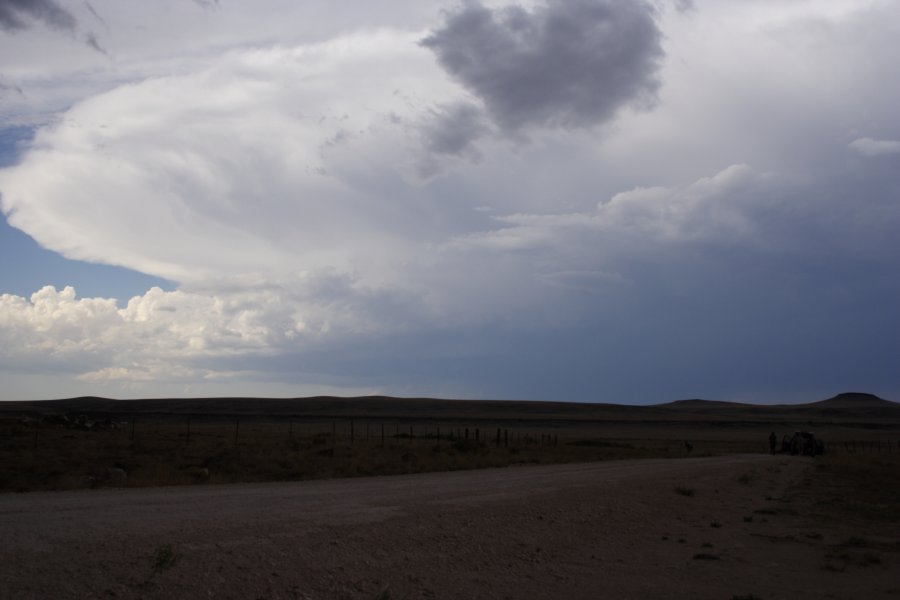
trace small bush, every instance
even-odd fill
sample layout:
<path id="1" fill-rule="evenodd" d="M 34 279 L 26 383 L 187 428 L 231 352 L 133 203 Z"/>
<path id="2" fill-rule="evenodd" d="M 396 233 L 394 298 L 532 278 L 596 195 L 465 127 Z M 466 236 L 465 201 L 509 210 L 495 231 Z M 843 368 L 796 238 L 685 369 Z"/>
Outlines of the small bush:
<path id="1" fill-rule="evenodd" d="M 682 496 L 691 497 L 695 495 L 695 489 L 679 486 L 675 488 L 675 492 Z"/>

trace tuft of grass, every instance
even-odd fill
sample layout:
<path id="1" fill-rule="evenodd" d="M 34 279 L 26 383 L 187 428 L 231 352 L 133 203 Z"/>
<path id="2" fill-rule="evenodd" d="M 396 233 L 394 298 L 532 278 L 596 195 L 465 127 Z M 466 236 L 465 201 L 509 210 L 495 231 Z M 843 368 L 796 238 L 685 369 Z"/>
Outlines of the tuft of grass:
<path id="1" fill-rule="evenodd" d="M 166 544 L 157 547 L 154 551 L 151 557 L 151 577 L 156 576 L 164 572 L 169 570 L 175 566 L 179 560 L 179 556 L 171 544 Z"/>
<path id="2" fill-rule="evenodd" d="M 719 521 L 715 520 L 710 523 L 710 527 L 715 528 L 720 528 L 723 526 L 722 525 Z"/>
<path id="3" fill-rule="evenodd" d="M 882 562 L 881 556 L 879 554 L 872 552 L 866 552 L 858 561 L 859 566 L 865 567 L 875 565 L 880 565 Z"/>
<path id="4" fill-rule="evenodd" d="M 719 556 L 713 554 L 701 552 L 694 554 L 692 558 L 695 560 L 720 560 Z"/>
<path id="5" fill-rule="evenodd" d="M 830 561 L 826 561 L 826 562 L 822 564 L 822 570 L 830 572 L 842 573 L 846 570 L 846 566 L 836 564 Z"/>
<path id="6" fill-rule="evenodd" d="M 754 521 L 754 517 L 751 515 L 747 516 L 745 516 L 744 515 L 743 520 L 745 523 L 750 523 Z"/>
<path id="7" fill-rule="evenodd" d="M 688 497 L 693 497 L 695 494 L 695 489 L 681 486 L 677 486 L 675 489 L 675 492 L 680 495 Z"/>
<path id="8" fill-rule="evenodd" d="M 738 482 L 744 484 L 750 484 L 754 480 L 755 476 L 755 472 L 749 472 L 751 473 L 746 473 L 742 475 L 738 478 Z"/>

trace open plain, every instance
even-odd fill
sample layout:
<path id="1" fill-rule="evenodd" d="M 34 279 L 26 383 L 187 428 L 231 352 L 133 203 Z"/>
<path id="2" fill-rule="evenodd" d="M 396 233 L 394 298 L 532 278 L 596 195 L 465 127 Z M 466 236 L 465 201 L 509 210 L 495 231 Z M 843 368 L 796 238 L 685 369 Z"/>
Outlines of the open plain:
<path id="1" fill-rule="evenodd" d="M 900 454 L 895 404 L 854 394 L 802 407 L 752 407 L 690 401 L 664 407 L 396 403 L 389 411 L 390 400 L 325 403 L 304 412 L 253 414 L 251 400 L 210 411 L 204 420 L 192 404 L 183 411 L 104 403 L 98 411 L 81 406 L 8 405 L 2 458 L 6 488 L 59 490 L 0 494 L 0 595 L 11 598 L 900 598 Z M 765 435 L 813 427 L 826 440 L 826 454 L 814 457 L 769 454 Z M 57 418 L 61 414 L 90 416 L 90 421 L 131 424 L 135 410 L 142 408 L 133 440 L 130 426 L 84 430 Z M 124 477 L 107 480 L 95 478 L 110 468 Z M 266 461 L 284 462 L 284 469 L 266 467 Z M 111 414 L 110 405 L 132 410 Z M 296 470 L 312 461 L 315 470 Z"/>

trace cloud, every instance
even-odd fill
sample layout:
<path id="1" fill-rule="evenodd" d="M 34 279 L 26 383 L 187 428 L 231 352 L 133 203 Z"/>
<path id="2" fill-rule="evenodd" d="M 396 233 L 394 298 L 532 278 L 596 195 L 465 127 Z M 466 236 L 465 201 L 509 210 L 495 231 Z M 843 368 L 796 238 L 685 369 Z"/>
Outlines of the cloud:
<path id="1" fill-rule="evenodd" d="M 867 137 L 857 139 L 850 143 L 849 147 L 863 155 L 868 156 L 875 156 L 893 154 L 900 154 L 900 141 L 888 140 L 878 140 Z"/>
<path id="2" fill-rule="evenodd" d="M 443 163 L 449 158 L 462 159 L 471 162 L 479 162 L 483 156 L 476 146 L 477 141 L 490 133 L 491 129 L 481 109 L 468 102 L 462 101 L 455 104 L 435 107 L 423 120 L 419 129 L 423 146 L 423 154 L 418 167 L 419 174 L 426 178 L 441 172 Z"/>
<path id="3" fill-rule="evenodd" d="M 679 13 L 690 13 L 696 11 L 695 0 L 674 0 L 674 5 L 676 9 Z"/>
<path id="4" fill-rule="evenodd" d="M 425 51 L 415 45 L 416 33 L 381 32 L 339 38 L 322 44 L 231 52 L 200 71 L 184 75 L 154 78 L 93 97 L 73 107 L 58 123 L 39 132 L 32 149 L 15 168 L 0 173 L 1 202 L 11 224 L 25 230 L 44 245 L 71 258 L 116 264 L 181 282 L 261 272 L 280 274 L 334 268 L 348 271 L 374 262 L 385 265 L 414 238 L 440 236 L 429 213 L 437 208 L 420 197 L 409 181 L 398 187 L 421 160 L 423 139 L 433 154 L 461 154 L 468 151 L 440 119 L 464 126 L 463 138 L 478 133 L 478 118 L 463 108 L 434 112 L 439 100 L 452 99 L 451 84 L 442 82 Z M 140 230 L 120 227 L 123 222 L 142 222 Z M 415 127 L 431 122 L 424 135 Z"/>
<path id="5" fill-rule="evenodd" d="M 898 96 L 897 55 L 878 51 L 896 37 L 896 9 L 884 4 L 793 4 L 787 9 L 739 2 L 705 3 L 686 19 L 666 2 L 655 12 L 642 2 L 528 2 L 528 8 L 490 8 L 470 2 L 441 16 L 431 4 L 391 3 L 397 28 L 347 10 L 326 23 L 327 3 L 306 16 L 224 2 L 212 14 L 184 1 L 106 12 L 118 70 L 102 71 L 96 52 L 56 53 L 56 71 L 43 71 L 43 43 L 24 58 L 29 103 L 6 91 L 27 114 L 62 109 L 39 129 L 13 167 L 0 171 L 0 202 L 11 223 L 67 257 L 124 266 L 175 281 L 177 291 L 150 290 L 123 306 L 54 289 L 0 301 L 1 362 L 5 371 L 74 374 L 80 387 L 196 382 L 204 391 L 269 382 L 375 388 L 398 393 L 602 400 L 663 400 L 773 382 L 840 381 L 842 371 L 863 382 L 896 380 L 898 237 L 897 166 L 886 160 L 848 160 L 847 131 L 881 131 L 884 139 L 856 140 L 851 151 L 890 150 Z M 60 49 L 73 44 L 54 32 L 34 31 Z M 172 37 L 158 35 L 173 10 L 180 16 Z M 55 97 L 38 82 L 51 82 L 69 93 Z M 134 41 L 115 36 L 137 22 Z M 656 102 L 653 111 L 626 110 Z M 216 36 L 195 36 L 202 26 Z"/>
<path id="6" fill-rule="evenodd" d="M 56 29 L 73 31 L 76 25 L 76 21 L 73 15 L 53 0 L 4 0 L 0 5 L 0 28 L 10 31 L 25 29 L 30 25 L 28 19 L 36 20 Z"/>
<path id="7" fill-rule="evenodd" d="M 580 0 L 568 1 L 552 0 L 530 11 L 518 6 L 492 10 L 477 2 L 469 2 L 446 14 L 444 24 L 430 33 L 421 43 L 433 51 L 442 67 L 484 103 L 490 116 L 500 127 L 509 132 L 532 126 L 571 128 L 596 125 L 608 121 L 623 106 L 645 107 L 653 103 L 659 86 L 657 72 L 663 56 L 660 31 L 654 19 L 654 9 L 645 2 Z"/>

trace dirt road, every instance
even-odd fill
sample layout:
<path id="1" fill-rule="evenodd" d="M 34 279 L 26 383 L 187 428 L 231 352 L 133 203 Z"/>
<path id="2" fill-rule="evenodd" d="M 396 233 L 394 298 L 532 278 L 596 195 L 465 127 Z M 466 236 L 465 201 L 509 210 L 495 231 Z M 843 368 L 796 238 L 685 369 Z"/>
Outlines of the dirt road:
<path id="1" fill-rule="evenodd" d="M 770 507 L 785 501 L 787 488 L 800 483 L 810 461 L 750 455 L 709 458 L 560 465 L 309 482 L 0 495 L 0 595 L 11 598 L 377 598 L 626 598 L 857 597 L 862 584 L 870 597 L 891 597 L 890 571 L 884 581 L 850 572 L 834 573 L 822 569 L 822 547 L 846 534 L 838 528 L 810 530 L 802 518 Z"/>

